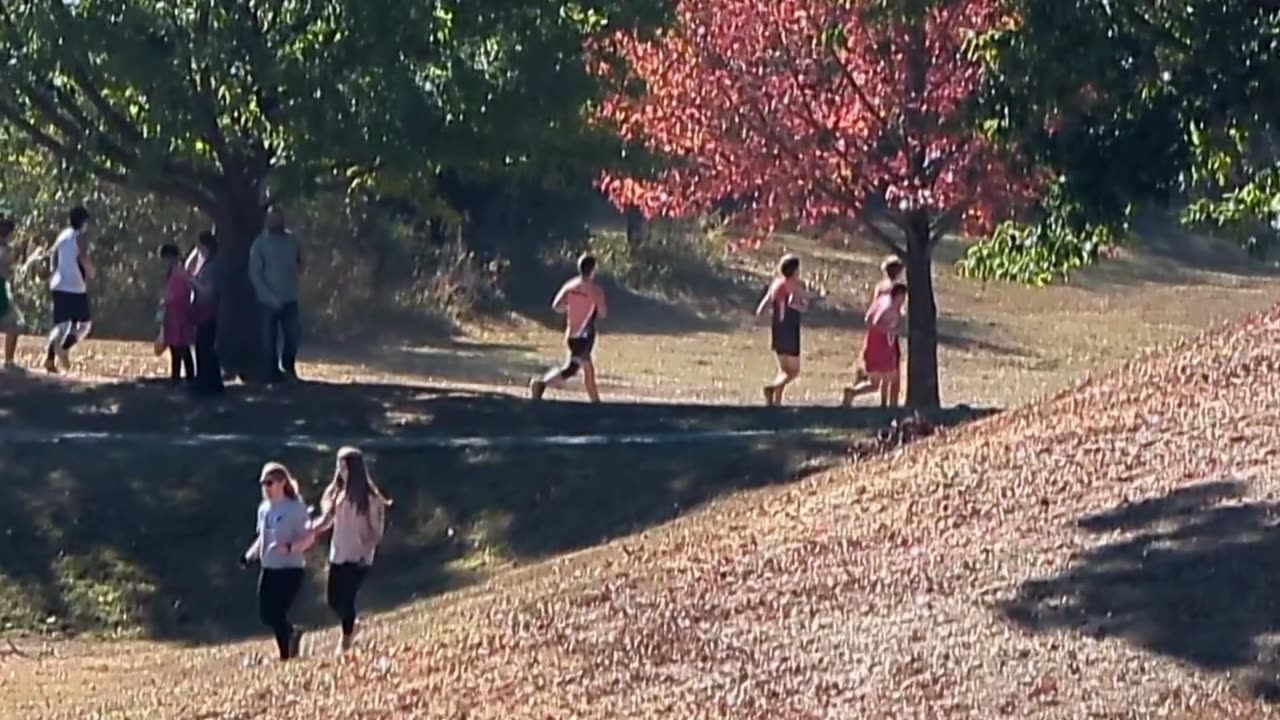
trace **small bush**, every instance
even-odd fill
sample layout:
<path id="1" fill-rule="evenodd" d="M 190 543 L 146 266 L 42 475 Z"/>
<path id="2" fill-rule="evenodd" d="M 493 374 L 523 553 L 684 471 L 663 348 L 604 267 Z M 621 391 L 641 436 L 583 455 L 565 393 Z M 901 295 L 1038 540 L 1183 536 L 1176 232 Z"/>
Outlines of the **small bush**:
<path id="1" fill-rule="evenodd" d="M 503 302 L 501 282 L 508 265 L 504 259 L 498 258 L 483 262 L 461 242 L 453 241 L 424 253 L 417 263 L 418 269 L 412 284 L 398 295 L 399 304 L 403 306 L 435 309 L 454 321 L 472 317 L 478 313 L 497 309 Z"/>
<path id="2" fill-rule="evenodd" d="M 725 269 L 724 254 L 726 242 L 721 236 L 721 226 L 685 221 L 658 220 L 648 223 L 648 230 L 636 240 L 629 240 L 624 230 L 609 230 L 593 234 L 588 243 L 591 252 L 595 254 L 608 273 L 627 286 L 637 289 L 679 294 L 696 291 L 710 280 L 722 274 Z"/>

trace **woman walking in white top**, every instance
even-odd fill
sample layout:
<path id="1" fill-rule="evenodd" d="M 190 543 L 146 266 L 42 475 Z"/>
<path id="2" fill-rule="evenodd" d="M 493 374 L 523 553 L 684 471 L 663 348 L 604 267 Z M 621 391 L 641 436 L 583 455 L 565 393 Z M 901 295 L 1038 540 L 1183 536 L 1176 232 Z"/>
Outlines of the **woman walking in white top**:
<path id="1" fill-rule="evenodd" d="M 312 524 L 312 534 L 319 534 L 331 529 L 327 591 L 327 602 L 341 620 L 342 632 L 340 651 L 349 650 L 352 644 L 356 618 L 356 597 L 373 561 L 376 549 L 383 536 L 385 525 L 385 509 L 392 504 L 370 477 L 361 451 L 353 447 L 344 447 L 338 451 L 335 476 L 323 495 L 321 506 L 323 515 Z"/>
<path id="2" fill-rule="evenodd" d="M 263 499 L 257 510 L 257 537 L 240 559 L 245 566 L 257 560 L 261 567 L 258 585 L 259 612 L 263 623 L 273 630 L 281 660 L 296 658 L 300 654 L 303 631 L 290 622 L 288 615 L 304 580 L 305 570 L 305 552 L 315 540 L 308 527 L 309 515 L 297 483 L 285 466 L 277 462 L 268 462 L 263 467 L 259 478 Z"/>

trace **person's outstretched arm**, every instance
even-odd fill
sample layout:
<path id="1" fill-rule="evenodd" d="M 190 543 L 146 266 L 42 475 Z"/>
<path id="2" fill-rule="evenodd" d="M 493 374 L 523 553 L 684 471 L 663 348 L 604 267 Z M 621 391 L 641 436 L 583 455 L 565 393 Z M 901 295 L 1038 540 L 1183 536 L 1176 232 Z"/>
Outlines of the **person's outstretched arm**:
<path id="1" fill-rule="evenodd" d="M 773 303 L 777 285 L 775 284 L 771 284 L 762 298 L 756 310 L 755 314 L 759 316 L 763 315 L 766 309 L 770 307 Z"/>
<path id="2" fill-rule="evenodd" d="M 247 563 L 256 560 L 260 560 L 261 556 L 261 537 L 259 534 L 245 551 L 242 556 L 242 560 Z"/>
<path id="3" fill-rule="evenodd" d="M 552 304 L 552 308 L 558 313 L 564 314 L 567 310 L 568 285 L 566 283 L 558 292 L 554 298 Z"/>

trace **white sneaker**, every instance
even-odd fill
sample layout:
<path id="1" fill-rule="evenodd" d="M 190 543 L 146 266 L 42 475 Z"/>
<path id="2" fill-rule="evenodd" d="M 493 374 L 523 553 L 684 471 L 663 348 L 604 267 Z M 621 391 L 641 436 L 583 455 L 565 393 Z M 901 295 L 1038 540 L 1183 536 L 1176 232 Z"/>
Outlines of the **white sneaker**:
<path id="1" fill-rule="evenodd" d="M 354 635 L 343 635 L 340 639 L 337 650 L 338 655 L 343 655 L 347 653 L 352 649 L 354 642 Z"/>

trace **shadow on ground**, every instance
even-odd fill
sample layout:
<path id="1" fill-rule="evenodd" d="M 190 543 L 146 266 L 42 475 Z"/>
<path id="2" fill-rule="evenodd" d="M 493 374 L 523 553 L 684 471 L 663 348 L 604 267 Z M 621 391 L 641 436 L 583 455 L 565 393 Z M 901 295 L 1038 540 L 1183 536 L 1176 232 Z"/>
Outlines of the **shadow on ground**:
<path id="1" fill-rule="evenodd" d="M 0 445 L 6 479 L 0 492 L 0 620 L 8 632 L 121 633 L 194 643 L 219 642 L 261 632 L 255 617 L 253 572 L 240 569 L 237 558 L 251 539 L 258 496 L 257 473 L 264 459 L 280 459 L 300 477 L 306 499 L 315 502 L 333 470 L 331 453 L 298 449 L 255 452 L 230 446 L 188 449 L 165 446 L 110 445 L 85 452 L 73 446 Z M 390 529 L 362 601 L 368 609 L 388 609 L 481 579 L 507 563 L 528 561 L 594 545 L 664 522 L 724 493 L 796 480 L 842 454 L 847 440 L 771 441 L 655 448 L 616 447 L 371 452 L 373 473 L 396 502 L 389 516 Z M 295 614 L 302 623 L 327 626 L 333 623 L 322 603 L 324 547 L 311 552 L 310 583 Z"/>
<path id="2" fill-rule="evenodd" d="M 356 367 L 371 367 L 380 372 L 488 386 L 512 385 L 524 386 L 533 375 L 540 374 L 561 359 L 557 356 L 540 354 L 535 346 L 523 344 L 455 339 L 418 344 L 407 338 L 402 338 L 400 342 L 390 342 L 372 349 L 367 346 L 332 346 L 308 350 L 308 359 Z"/>
<path id="3" fill-rule="evenodd" d="M 1108 539 L 1082 555 L 1057 576 L 1026 582 L 1003 610 L 1014 622 L 1038 632 L 1070 630 L 1098 639 L 1115 638 L 1212 672 L 1229 673 L 1252 695 L 1280 701 L 1280 644 L 1276 641 L 1280 630 L 1280 537 L 1275 524 L 1280 504 L 1246 499 L 1248 487 L 1237 481 L 1197 484 L 1162 497 L 1125 505 L 1080 521 L 1080 528 Z"/>
<path id="4" fill-rule="evenodd" d="M 232 386 L 224 399 L 197 402 L 159 380 L 90 385 L 70 384 L 34 376 L 19 378 L 0 376 L 0 442 L 5 431 L 38 431 L 42 430 L 184 434 L 230 432 L 261 436 L 308 435 L 323 438 L 437 436 L 714 432 L 738 430 L 784 430 L 797 429 L 866 430 L 883 428 L 897 413 L 871 408 L 796 407 L 776 408 L 711 405 L 536 403 L 507 394 L 465 391 L 428 385 L 311 382 L 272 388 Z M 970 419 L 985 412 L 962 408 L 938 412 L 937 422 L 947 424 Z"/>
<path id="5" fill-rule="evenodd" d="M 556 433 L 642 433 L 819 427 L 843 432 L 636 445 L 395 448 L 370 451 L 375 476 L 395 500 L 388 537 L 364 597 L 370 609 L 389 609 L 484 577 L 495 568 L 591 546 L 656 525 L 733 491 L 791 482 L 842 458 L 855 439 L 871 437 L 891 416 L 876 410 L 793 409 L 533 403 L 501 395 L 461 394 L 425 387 L 355 384 L 310 384 L 274 390 L 244 390 L 216 403 L 195 403 L 158 382 L 74 387 L 44 381 L 7 379 L 0 389 L 0 464 L 6 471 L 0 490 L 0 626 L 8 632 L 115 632 L 197 643 L 216 642 L 261 632 L 255 619 L 253 574 L 239 569 L 237 558 L 252 537 L 260 465 L 270 458 L 286 462 L 302 480 L 305 496 L 314 503 L 333 471 L 332 449 L 285 444 L 281 437 L 308 434 L 333 445 L 370 435 L 389 438 Z M 298 617 L 307 624 L 332 624 L 321 602 L 323 548 L 312 552 L 313 570 Z M 43 430 L 108 430 L 126 435 L 106 442 L 15 440 L 13 433 Z M 244 434 L 251 440 L 182 445 L 173 441 L 195 432 Z M 970 409 L 939 413 L 939 422 L 955 422 L 982 414 Z"/>

